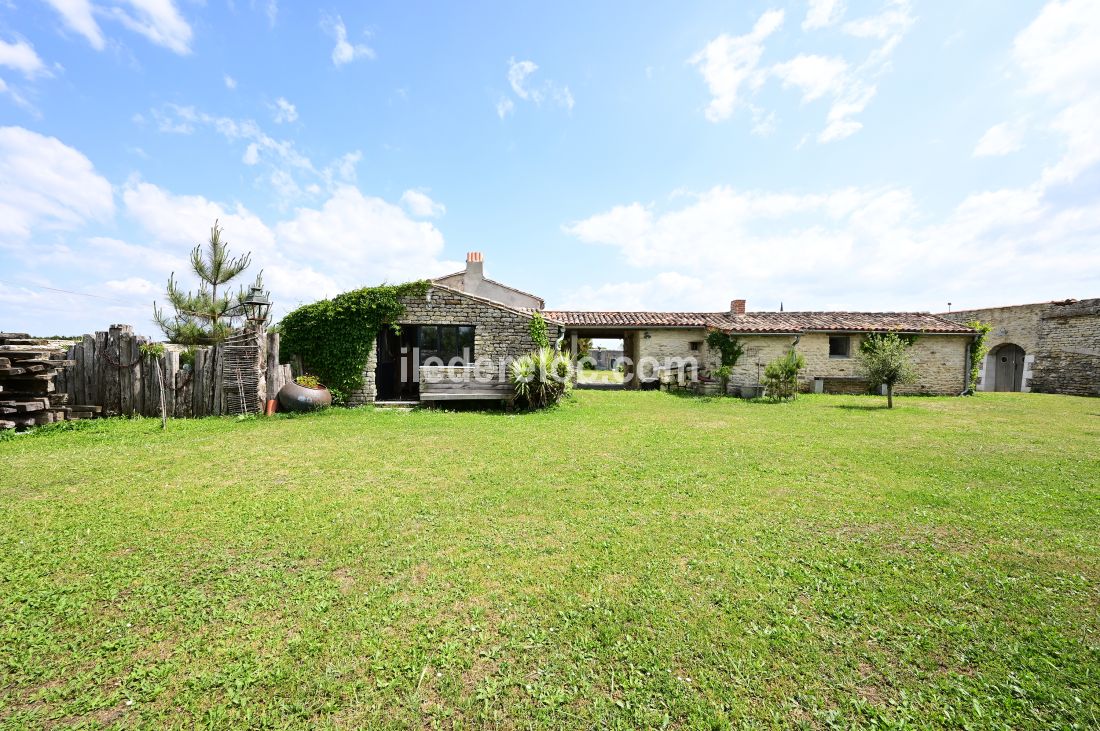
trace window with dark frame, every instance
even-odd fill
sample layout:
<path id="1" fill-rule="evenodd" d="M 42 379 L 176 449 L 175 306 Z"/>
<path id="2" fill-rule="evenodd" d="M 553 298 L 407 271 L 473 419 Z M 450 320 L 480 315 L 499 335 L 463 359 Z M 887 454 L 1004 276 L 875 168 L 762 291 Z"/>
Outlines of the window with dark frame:
<path id="1" fill-rule="evenodd" d="M 698 351 L 701 349 L 702 341 L 691 341 L 689 344 L 691 351 Z"/>
<path id="2" fill-rule="evenodd" d="M 846 358 L 850 357 L 850 336 L 845 335 L 841 336 L 829 336 L 829 356 L 836 358 Z"/>
<path id="3" fill-rule="evenodd" d="M 474 349 L 474 326 L 462 325 L 424 325 L 418 327 L 417 343 L 419 351 L 419 363 L 423 366 L 428 358 L 438 358 L 446 365 L 456 362 L 463 365 L 469 365 L 475 360 Z"/>

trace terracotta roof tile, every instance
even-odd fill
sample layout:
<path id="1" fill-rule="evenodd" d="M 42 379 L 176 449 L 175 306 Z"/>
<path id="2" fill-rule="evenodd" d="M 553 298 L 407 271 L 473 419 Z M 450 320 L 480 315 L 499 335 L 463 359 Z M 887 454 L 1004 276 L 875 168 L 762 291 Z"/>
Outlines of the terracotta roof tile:
<path id="1" fill-rule="evenodd" d="M 741 315 L 728 313 L 575 311 L 544 311 L 544 316 L 569 327 L 613 328 L 620 327 L 711 327 L 732 332 L 755 333 L 797 333 L 810 331 L 913 332 L 971 334 L 974 330 L 930 313 L 866 312 L 751 312 Z"/>

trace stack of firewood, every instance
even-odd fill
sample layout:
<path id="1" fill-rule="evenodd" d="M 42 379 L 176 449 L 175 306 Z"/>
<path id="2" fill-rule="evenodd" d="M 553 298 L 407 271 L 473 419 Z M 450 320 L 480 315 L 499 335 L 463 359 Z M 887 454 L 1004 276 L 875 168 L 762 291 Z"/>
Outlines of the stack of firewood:
<path id="1" fill-rule="evenodd" d="M 24 333 L 0 333 L 0 429 L 23 429 L 68 419 L 73 410 L 65 403 L 66 395 L 57 389 L 55 382 L 58 375 L 67 366 L 73 365 L 73 361 L 66 359 L 64 348 L 44 340 L 35 339 Z M 100 407 L 80 407 L 82 416 L 96 416 Z"/>

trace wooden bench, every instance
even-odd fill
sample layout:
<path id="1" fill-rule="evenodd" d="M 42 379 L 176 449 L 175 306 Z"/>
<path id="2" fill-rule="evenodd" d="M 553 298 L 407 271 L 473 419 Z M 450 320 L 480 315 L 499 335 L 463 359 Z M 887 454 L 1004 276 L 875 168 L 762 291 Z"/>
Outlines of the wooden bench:
<path id="1" fill-rule="evenodd" d="M 433 402 L 471 400 L 492 400 L 510 403 L 515 399 L 514 389 L 510 383 L 495 378 L 491 379 L 478 378 L 473 366 L 422 366 L 420 370 L 419 392 L 421 401 Z"/>

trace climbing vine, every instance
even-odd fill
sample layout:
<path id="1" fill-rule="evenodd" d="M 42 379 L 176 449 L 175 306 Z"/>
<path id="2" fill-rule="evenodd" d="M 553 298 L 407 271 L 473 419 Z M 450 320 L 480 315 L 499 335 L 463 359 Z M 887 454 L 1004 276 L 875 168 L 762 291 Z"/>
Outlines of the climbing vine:
<path id="1" fill-rule="evenodd" d="M 542 313 L 535 311 L 531 318 L 529 326 L 530 335 L 537 348 L 545 348 L 549 347 L 549 336 L 548 327 Z"/>
<path id="2" fill-rule="evenodd" d="M 298 355 L 306 371 L 317 376 L 332 392 L 336 403 L 344 403 L 351 393 L 362 387 L 362 371 L 374 346 L 377 335 L 383 326 L 391 324 L 405 312 L 400 299 L 407 296 L 421 296 L 427 293 L 430 284 L 427 280 L 397 285 L 386 285 L 355 290 L 297 308 L 282 319 L 278 327 L 281 334 L 280 353 L 284 361 Z"/>
<path id="3" fill-rule="evenodd" d="M 972 394 L 976 392 L 983 362 L 989 349 L 988 342 L 988 334 L 992 329 L 992 325 L 975 319 L 966 323 L 966 325 L 976 330 L 978 334 L 971 347 L 970 366 L 967 393 Z"/>
<path id="4" fill-rule="evenodd" d="M 722 366 L 734 367 L 744 352 L 744 347 L 740 338 L 728 333 L 714 329 L 708 332 L 706 342 L 709 347 L 719 351 Z"/>

